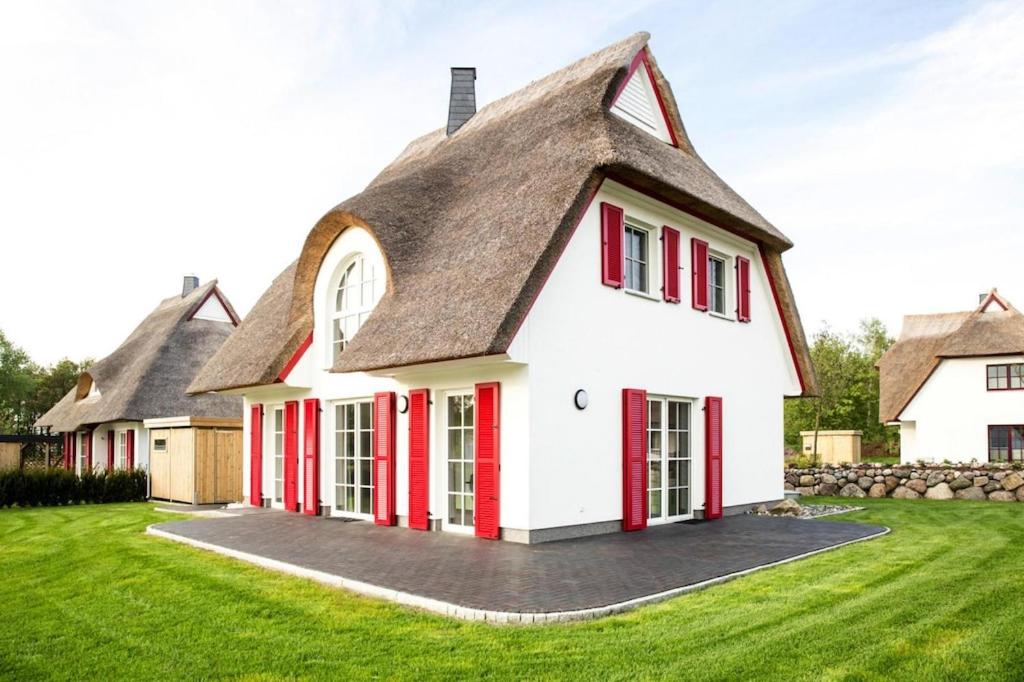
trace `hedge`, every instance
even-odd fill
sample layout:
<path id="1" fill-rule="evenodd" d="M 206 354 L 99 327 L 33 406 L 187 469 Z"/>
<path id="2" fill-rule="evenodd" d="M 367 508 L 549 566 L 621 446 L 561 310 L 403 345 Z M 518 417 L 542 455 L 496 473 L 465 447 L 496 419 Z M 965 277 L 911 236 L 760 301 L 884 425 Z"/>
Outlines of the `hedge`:
<path id="1" fill-rule="evenodd" d="M 0 470 L 0 508 L 17 506 L 21 507 L 66 505 L 73 504 L 144 501 L 147 496 L 147 476 L 145 470 L 88 472 L 78 477 L 74 472 L 62 469 L 33 469 L 25 470 L 13 468 Z"/>

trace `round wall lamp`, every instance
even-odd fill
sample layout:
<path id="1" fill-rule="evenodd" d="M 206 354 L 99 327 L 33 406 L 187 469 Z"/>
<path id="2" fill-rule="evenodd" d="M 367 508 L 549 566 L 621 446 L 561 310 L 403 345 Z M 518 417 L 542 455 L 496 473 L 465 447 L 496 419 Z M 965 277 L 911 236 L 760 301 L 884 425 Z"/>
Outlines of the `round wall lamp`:
<path id="1" fill-rule="evenodd" d="M 407 413 L 409 407 L 409 403 L 407 395 L 400 395 L 398 398 L 398 409 L 399 413 L 403 414 Z"/>
<path id="2" fill-rule="evenodd" d="M 580 389 L 575 392 L 574 397 L 574 403 L 577 409 L 584 410 L 588 406 L 589 398 L 587 393 L 585 389 Z"/>

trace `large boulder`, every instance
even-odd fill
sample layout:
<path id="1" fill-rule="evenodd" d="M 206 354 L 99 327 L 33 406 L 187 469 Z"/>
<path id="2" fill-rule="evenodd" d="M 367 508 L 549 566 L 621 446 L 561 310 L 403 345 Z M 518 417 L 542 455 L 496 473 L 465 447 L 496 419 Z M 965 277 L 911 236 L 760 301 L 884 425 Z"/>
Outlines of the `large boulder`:
<path id="1" fill-rule="evenodd" d="M 901 479 L 905 479 L 910 478 L 911 472 L 907 469 L 897 469 L 893 471 L 893 475 Z"/>
<path id="2" fill-rule="evenodd" d="M 778 503 L 769 510 L 769 513 L 775 515 L 798 515 L 801 510 L 799 503 L 787 498 Z"/>
<path id="3" fill-rule="evenodd" d="M 791 472 L 785 476 L 785 482 L 795 487 L 799 484 L 799 475 Z"/>
<path id="4" fill-rule="evenodd" d="M 795 490 L 802 496 L 813 496 L 816 494 L 813 486 L 797 486 Z"/>
<path id="5" fill-rule="evenodd" d="M 863 476 L 858 479 L 857 484 L 859 487 L 866 491 L 869 490 L 874 483 L 874 479 L 871 477 Z"/>
<path id="6" fill-rule="evenodd" d="M 835 496 L 839 489 L 837 483 L 828 483 L 822 482 L 818 487 L 818 494 L 824 496 Z M 1022 487 L 1021 490 L 1024 490 Z"/>
<path id="7" fill-rule="evenodd" d="M 926 480 L 926 485 L 930 488 L 936 486 L 940 483 L 945 482 L 945 474 L 940 471 L 932 471 L 928 476 Z"/>
<path id="8" fill-rule="evenodd" d="M 814 476 L 809 474 L 800 475 L 797 486 L 810 487 L 814 486 L 816 481 Z"/>
<path id="9" fill-rule="evenodd" d="M 958 499 L 983 501 L 986 500 L 987 496 L 980 487 L 971 486 L 971 487 L 959 489 L 955 491 L 955 497 Z"/>
<path id="10" fill-rule="evenodd" d="M 968 488 L 972 486 L 972 481 L 964 476 L 960 476 L 955 478 L 949 483 L 949 487 L 955 491 L 959 491 Z"/>
<path id="11" fill-rule="evenodd" d="M 900 480 L 894 476 L 890 475 L 886 475 L 884 478 L 884 485 L 887 492 L 891 492 L 896 489 L 899 485 Z"/>
<path id="12" fill-rule="evenodd" d="M 1018 472 L 1012 472 L 1004 478 L 1001 483 L 1004 490 L 1009 491 L 1014 491 L 1024 485 L 1024 480 Z"/>
<path id="13" fill-rule="evenodd" d="M 836 484 L 837 478 L 833 475 L 829 473 L 824 473 L 820 475 L 820 480 L 822 484 Z"/>
<path id="14" fill-rule="evenodd" d="M 915 492 L 919 495 L 923 495 L 927 491 L 928 487 L 923 479 L 913 479 L 907 480 L 905 487 Z"/>
<path id="15" fill-rule="evenodd" d="M 870 487 L 868 493 L 868 497 L 873 498 L 882 498 L 886 497 L 888 491 L 884 483 L 876 483 Z"/>
<path id="16" fill-rule="evenodd" d="M 990 493 L 1001 490 L 1001 484 L 997 481 L 992 481 L 988 482 L 983 488 L 983 492 Z"/>
<path id="17" fill-rule="evenodd" d="M 947 482 L 943 481 L 928 489 L 925 495 L 926 499 L 939 500 L 949 500 L 954 498 L 954 493 Z"/>
<path id="18" fill-rule="evenodd" d="M 1012 492 L 1004 490 L 996 490 L 988 496 L 989 501 L 1002 502 L 1015 502 L 1017 498 L 1016 494 Z"/>
<path id="19" fill-rule="evenodd" d="M 976 476 L 973 480 L 973 485 L 977 487 L 982 488 L 987 484 L 988 484 L 990 479 L 987 476 L 982 475 Z"/>
<path id="20" fill-rule="evenodd" d="M 909 486 L 901 486 L 894 491 L 892 495 L 893 499 L 920 499 L 921 495 Z"/>
<path id="21" fill-rule="evenodd" d="M 866 495 L 865 491 L 858 485 L 854 483 L 848 483 L 840 490 L 839 495 L 842 497 L 864 498 Z"/>
<path id="22" fill-rule="evenodd" d="M 852 483 L 857 481 L 858 480 L 858 476 L 857 472 L 853 471 L 850 471 L 847 475 L 847 480 Z"/>

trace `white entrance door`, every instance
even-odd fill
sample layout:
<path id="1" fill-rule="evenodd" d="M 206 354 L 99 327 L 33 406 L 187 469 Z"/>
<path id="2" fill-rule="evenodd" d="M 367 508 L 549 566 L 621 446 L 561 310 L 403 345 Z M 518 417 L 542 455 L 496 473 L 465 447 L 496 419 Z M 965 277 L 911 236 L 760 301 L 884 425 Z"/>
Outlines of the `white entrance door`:
<path id="1" fill-rule="evenodd" d="M 446 498 L 444 528 L 455 532 L 472 533 L 474 528 L 474 396 L 471 391 L 447 393 L 445 407 L 445 462 Z"/>
<path id="2" fill-rule="evenodd" d="M 334 442 L 335 491 L 334 508 L 335 515 L 369 519 L 373 518 L 373 493 L 374 489 L 372 440 L 373 436 L 373 401 L 357 401 L 334 404 Z"/>
<path id="3" fill-rule="evenodd" d="M 648 511 L 649 523 L 673 522 L 692 518 L 691 490 L 691 450 L 690 446 L 691 418 L 691 405 L 690 401 L 668 398 L 649 397 L 648 402 L 647 442 L 648 446 Z"/>
<path id="4" fill-rule="evenodd" d="M 272 407 L 271 449 L 274 477 L 274 492 L 272 500 L 273 506 L 283 508 L 284 478 L 284 410 L 283 406 Z"/>

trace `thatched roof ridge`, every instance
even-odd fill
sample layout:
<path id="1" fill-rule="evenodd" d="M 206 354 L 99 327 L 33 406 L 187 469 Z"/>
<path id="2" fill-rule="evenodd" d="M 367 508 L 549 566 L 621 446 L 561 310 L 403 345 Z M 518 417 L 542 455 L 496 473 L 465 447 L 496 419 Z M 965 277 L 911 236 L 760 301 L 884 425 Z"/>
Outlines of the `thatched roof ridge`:
<path id="1" fill-rule="evenodd" d="M 77 385 L 36 422 L 36 426 L 48 426 L 57 431 L 73 431 L 81 426 L 119 420 L 139 420 L 156 417 L 176 416 L 241 417 L 242 406 L 240 398 L 212 395 L 189 397 L 184 391 L 199 370 L 229 336 L 233 328 L 232 323 L 191 318 L 209 295 L 217 294 L 226 303 L 226 297 L 220 296 L 215 279 L 183 297 L 179 295 L 162 301 L 113 353 L 94 363 L 82 374 Z M 92 385 L 100 395 L 87 395 Z"/>
<path id="2" fill-rule="evenodd" d="M 221 390 L 273 381 L 313 327 L 313 286 L 323 257 L 342 230 L 354 225 L 365 227 L 378 241 L 389 269 L 388 289 L 360 331 L 334 365 L 336 372 L 363 371 L 500 353 L 508 347 L 601 181 L 607 176 L 661 196 L 677 206 L 761 245 L 773 277 L 807 393 L 816 389 L 800 321 L 779 255 L 792 243 L 714 174 L 692 149 L 670 88 L 650 54 L 645 51 L 679 146 L 668 145 L 610 113 L 610 103 L 633 63 L 646 49 L 648 34 L 639 32 L 484 107 L 450 137 L 441 128 L 414 141 L 361 192 L 329 211 L 308 235 L 286 295 L 282 275 L 264 297 L 292 297 L 287 316 L 242 326 L 199 376 L 190 390 Z"/>
<path id="3" fill-rule="evenodd" d="M 901 333 L 895 344 L 881 357 L 877 365 L 880 372 L 880 419 L 883 423 L 896 421 L 944 358 L 999 356 L 1024 353 L 1024 316 L 1003 299 L 989 296 L 978 308 L 972 311 L 905 316 Z M 992 301 L 997 301 L 1003 310 L 985 310 Z"/>

